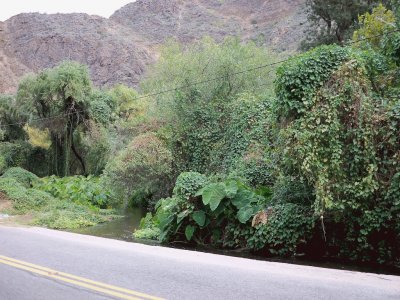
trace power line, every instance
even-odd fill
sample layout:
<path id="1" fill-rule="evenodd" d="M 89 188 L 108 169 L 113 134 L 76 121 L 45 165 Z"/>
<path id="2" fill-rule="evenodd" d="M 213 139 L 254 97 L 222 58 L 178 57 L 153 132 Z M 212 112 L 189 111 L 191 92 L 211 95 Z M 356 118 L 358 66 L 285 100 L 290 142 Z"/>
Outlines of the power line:
<path id="1" fill-rule="evenodd" d="M 69 113 L 62 114 L 54 116 L 42 118 L 38 118 L 29 120 L 29 122 L 34 122 L 39 121 L 50 120 L 59 118 L 67 116 L 72 115 L 79 113 L 84 112 L 82 109 L 81 111 L 77 111 Z M 19 122 L 4 124 L 0 124 L 0 127 L 14 126 L 19 125 L 23 125 L 27 123 L 26 121 L 23 121 Z"/>
<path id="2" fill-rule="evenodd" d="M 191 84 L 179 86 L 179 87 L 169 89 L 150 94 L 144 95 L 136 98 L 136 100 L 146 98 L 179 90 L 189 87 L 214 81 L 227 78 L 225 76 L 220 76 L 222 77 L 217 77 L 206 80 L 195 82 Z M 289 58 L 272 63 L 261 65 L 233 73 L 227 75 L 229 76 L 233 76 L 245 73 L 278 65 L 289 61 L 296 56 L 289 57 Z M 382 34 L 364 38 L 357 41 L 353 41 L 348 43 L 347 45 L 358 43 L 362 41 L 372 39 L 377 37 L 386 36 L 400 31 L 399 29 Z M 39 121 L 44 120 L 53 119 L 74 114 L 85 111 L 76 111 L 78 112 L 63 114 L 56 116 L 45 118 L 41 118 L 30 120 L 33 121 Z M 22 125 L 27 122 L 15 122 L 17 123 L 2 124 L 0 127 L 10 126 L 17 125 Z M 263 86 L 264 84 L 257 86 Z M 268 71 L 271 72 L 272 70 Z"/>
<path id="3" fill-rule="evenodd" d="M 185 88 L 197 85 L 202 84 L 221 79 L 225 79 L 227 77 L 225 76 L 220 76 L 222 77 L 217 77 L 206 80 L 195 82 L 191 84 L 179 86 L 179 87 L 169 89 L 161 91 L 154 93 L 144 95 L 136 98 L 137 99 L 141 99 L 159 95 L 179 90 Z M 229 74 L 229 76 L 233 76 L 265 68 L 281 64 L 290 60 L 296 56 L 290 56 L 289 58 L 272 63 L 258 66 L 253 68 L 247 69 L 237 72 Z M 364 38 L 357 41 L 353 41 L 346 44 L 348 45 L 358 43 L 362 41 L 372 39 L 378 37 L 385 36 L 398 32 L 400 32 L 400 29 L 392 31 L 391 31 L 384 34 L 377 35 L 369 37 Z"/>
<path id="4" fill-rule="evenodd" d="M 221 79 L 223 79 L 227 77 L 225 76 L 219 76 L 221 77 L 216 77 L 209 79 L 192 83 L 193 84 L 178 86 L 180 87 L 173 88 L 166 90 L 150 94 L 148 94 L 135 98 L 138 99 L 146 98 L 150 97 L 179 90 L 184 88 L 193 86 L 201 84 L 207 83 Z M 286 59 L 280 61 L 268 64 L 262 65 L 252 68 L 229 74 L 227 75 L 229 76 L 233 76 L 261 69 L 271 66 L 277 65 L 289 60 L 290 59 Z"/>

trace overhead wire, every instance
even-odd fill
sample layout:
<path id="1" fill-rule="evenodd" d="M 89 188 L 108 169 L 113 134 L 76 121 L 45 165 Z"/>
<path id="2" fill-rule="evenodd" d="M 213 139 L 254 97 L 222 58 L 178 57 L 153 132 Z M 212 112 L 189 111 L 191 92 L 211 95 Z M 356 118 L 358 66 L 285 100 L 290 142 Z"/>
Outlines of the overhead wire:
<path id="1" fill-rule="evenodd" d="M 161 94 L 168 93 L 174 91 L 181 90 L 181 89 L 197 85 L 202 84 L 208 83 L 217 80 L 224 79 L 227 77 L 225 76 L 219 76 L 221 77 L 216 77 L 209 79 L 201 81 L 194 82 L 190 84 L 183 85 L 173 88 L 157 92 L 144 95 L 136 98 L 137 99 L 141 99 L 156 96 Z M 285 59 L 272 63 L 261 65 L 233 73 L 229 74 L 229 76 L 233 76 L 265 68 L 270 67 L 284 63 L 289 61 L 295 57 L 295 55 L 293 56 L 288 57 L 290 58 Z M 396 30 L 394 30 L 386 33 L 369 37 L 368 37 L 347 43 L 346 45 L 349 45 L 361 42 L 365 40 L 373 39 L 374 38 L 389 35 L 398 32 L 400 32 L 400 29 Z"/>
<path id="2" fill-rule="evenodd" d="M 50 120 L 55 119 L 67 116 L 85 112 L 86 111 L 81 110 L 79 111 L 78 111 L 67 113 L 57 115 L 49 117 L 40 118 L 30 119 L 29 122 L 32 122 Z M 12 126 L 23 125 L 27 123 L 27 121 L 19 121 L 21 122 L 16 122 L 12 123 L 2 124 L 0 122 L 0 127 L 5 127 Z"/>
<path id="3" fill-rule="evenodd" d="M 176 91 L 186 88 L 219 80 L 227 78 L 225 76 L 219 76 L 221 77 L 216 77 L 205 80 L 194 82 L 190 84 L 183 85 L 173 88 L 168 89 L 153 93 L 148 94 L 135 98 L 136 100 L 141 99 L 157 96 L 159 95 Z M 285 59 L 271 63 L 257 66 L 255 67 L 228 74 L 228 76 L 235 76 L 241 74 L 258 70 L 278 65 L 289 61 L 295 57 L 295 55 Z M 352 41 L 345 44 L 350 45 L 378 37 L 386 36 L 390 35 L 394 33 L 400 32 L 400 28 L 396 30 L 390 31 L 385 33 L 373 36 L 363 38 L 356 41 Z M 31 120 L 31 122 L 58 118 L 69 115 L 79 113 L 78 112 L 63 114 L 46 118 L 39 118 Z M 0 124 L 0 128 L 3 127 L 17 125 L 22 125 L 27 122 L 15 122 L 17 123 Z"/>

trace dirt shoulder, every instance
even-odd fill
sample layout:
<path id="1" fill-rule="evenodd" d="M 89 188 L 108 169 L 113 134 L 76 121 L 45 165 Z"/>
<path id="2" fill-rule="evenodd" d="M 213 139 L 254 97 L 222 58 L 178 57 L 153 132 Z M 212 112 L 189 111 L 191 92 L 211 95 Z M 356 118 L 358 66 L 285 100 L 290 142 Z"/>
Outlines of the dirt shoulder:
<path id="1" fill-rule="evenodd" d="M 13 207 L 12 202 L 5 194 L 0 192 L 0 225 L 19 226 L 26 226 L 31 222 L 33 218 L 32 214 L 18 215 L 12 216 L 7 213 L 12 210 Z"/>
<path id="2" fill-rule="evenodd" d="M 0 214 L 3 211 L 12 209 L 12 201 L 8 198 L 7 197 L 4 193 L 0 192 Z"/>

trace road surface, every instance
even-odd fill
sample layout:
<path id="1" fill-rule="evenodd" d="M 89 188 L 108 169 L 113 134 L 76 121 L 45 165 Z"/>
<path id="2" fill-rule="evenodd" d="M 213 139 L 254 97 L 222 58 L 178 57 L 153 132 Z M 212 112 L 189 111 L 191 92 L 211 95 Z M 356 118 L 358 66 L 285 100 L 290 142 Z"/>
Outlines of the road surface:
<path id="1" fill-rule="evenodd" d="M 338 270 L 261 261 L 132 243 L 39 228 L 29 228 L 0 226 L 0 300 L 7 300 L 54 300 L 126 299 L 307 299 L 380 299 L 400 299 L 400 276 L 394 276 Z"/>

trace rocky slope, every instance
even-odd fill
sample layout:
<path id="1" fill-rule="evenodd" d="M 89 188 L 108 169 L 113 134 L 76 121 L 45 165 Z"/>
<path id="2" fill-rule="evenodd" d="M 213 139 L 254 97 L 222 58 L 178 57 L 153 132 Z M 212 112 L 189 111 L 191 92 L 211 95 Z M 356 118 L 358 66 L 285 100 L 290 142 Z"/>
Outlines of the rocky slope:
<path id="1" fill-rule="evenodd" d="M 167 39 L 173 37 L 178 39 L 182 42 L 190 42 L 200 38 L 205 35 L 211 36 L 220 41 L 229 34 L 239 36 L 246 40 L 252 39 L 258 42 L 280 50 L 293 49 L 297 47 L 301 35 L 304 29 L 303 25 L 306 20 L 303 9 L 305 0 L 139 0 L 125 6 L 113 14 L 110 19 L 131 28 L 153 43 L 162 43 Z"/>
<path id="2" fill-rule="evenodd" d="M 44 68 L 53 67 L 65 59 L 75 60 L 88 65 L 94 82 L 98 86 L 108 86 L 118 83 L 123 83 L 133 86 L 137 84 L 149 65 L 155 62 L 157 55 L 157 47 L 169 38 L 175 38 L 184 43 L 188 43 L 207 35 L 219 40 L 229 35 L 239 36 L 244 40 L 253 40 L 272 48 L 282 50 L 292 50 L 296 48 L 304 28 L 305 16 L 303 10 L 305 0 L 139 0 L 125 6 L 114 13 L 109 19 L 85 14 L 20 14 L 0 23 L 0 93 L 10 93 L 15 92 L 19 79 L 28 72 L 36 72 Z"/>
<path id="3" fill-rule="evenodd" d="M 0 71 L 1 92 L 13 91 L 20 76 L 29 71 L 35 72 L 41 69 L 55 66 L 61 61 L 68 59 L 87 64 L 90 68 L 92 80 L 99 86 L 112 84 L 119 82 L 133 85 L 138 82 L 139 77 L 144 71 L 147 65 L 153 61 L 153 56 L 149 51 L 147 45 L 139 39 L 132 30 L 104 18 L 82 14 L 58 14 L 50 15 L 34 13 L 36 14 L 23 14 L 15 16 L 3 23 L 3 40 L 0 55 L 3 59 L 3 67 Z"/>

